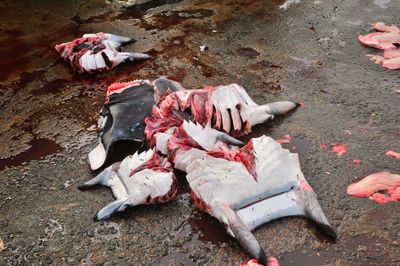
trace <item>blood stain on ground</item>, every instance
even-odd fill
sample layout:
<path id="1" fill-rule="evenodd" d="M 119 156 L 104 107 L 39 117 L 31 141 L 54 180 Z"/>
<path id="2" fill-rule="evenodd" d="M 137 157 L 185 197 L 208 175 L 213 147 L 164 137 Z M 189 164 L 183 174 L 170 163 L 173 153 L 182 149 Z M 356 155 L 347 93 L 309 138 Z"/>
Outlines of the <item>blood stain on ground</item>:
<path id="1" fill-rule="evenodd" d="M 0 170 L 4 170 L 6 167 L 17 166 L 30 162 L 32 160 L 38 160 L 48 155 L 56 153 L 62 150 L 61 146 L 55 142 L 44 138 L 34 138 L 30 143 L 31 147 L 27 150 L 15 156 L 5 159 L 0 159 Z"/>

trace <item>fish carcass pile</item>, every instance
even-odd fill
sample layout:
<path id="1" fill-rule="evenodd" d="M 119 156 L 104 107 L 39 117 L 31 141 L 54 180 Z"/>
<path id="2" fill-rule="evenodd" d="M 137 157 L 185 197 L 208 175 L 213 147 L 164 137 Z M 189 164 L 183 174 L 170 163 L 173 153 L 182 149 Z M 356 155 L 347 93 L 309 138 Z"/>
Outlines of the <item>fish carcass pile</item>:
<path id="1" fill-rule="evenodd" d="M 145 80 L 114 84 L 108 87 L 106 103 L 101 113 L 102 129 L 98 146 L 89 155 L 91 168 L 95 170 L 104 166 L 117 141 L 147 142 L 148 150 L 128 156 L 123 160 L 107 167 L 93 179 L 85 183 L 81 188 L 86 188 L 96 185 L 102 185 L 110 187 L 116 199 L 98 212 L 96 216 L 98 220 L 106 219 L 114 213 L 139 204 L 149 204 L 174 200 L 178 194 L 173 168 L 184 171 L 191 190 L 191 195 L 197 207 L 218 219 L 225 226 L 227 233 L 236 238 L 247 252 L 262 263 L 267 265 L 268 259 L 260 245 L 251 232 L 255 228 L 277 218 L 291 216 L 304 216 L 314 221 L 328 235 L 336 239 L 337 235 L 324 214 L 311 187 L 307 182 L 301 170 L 297 154 L 291 153 L 267 135 L 251 139 L 246 145 L 236 138 L 251 132 L 251 127 L 274 118 L 275 115 L 285 114 L 296 107 L 295 103 L 287 101 L 258 105 L 252 100 L 243 87 L 236 84 L 215 87 L 210 86 L 195 90 L 188 90 L 176 82 L 162 77 L 152 82 Z"/>
<path id="2" fill-rule="evenodd" d="M 250 133 L 253 126 L 269 121 L 277 115 L 283 115 L 296 108 L 296 104 L 289 101 L 276 102 L 260 105 L 254 102 L 243 87 L 237 84 L 204 87 L 200 89 L 186 89 L 178 82 L 162 77 L 153 81 L 139 80 L 111 84 L 107 89 L 106 100 L 99 119 L 99 144 L 88 154 L 91 170 L 102 170 L 98 175 L 80 187 L 84 190 L 96 185 L 108 186 L 112 190 L 115 200 L 100 210 L 94 218 L 103 220 L 128 207 L 173 201 L 178 195 L 177 179 L 174 174 L 174 168 L 184 172 L 191 191 L 191 197 L 198 208 L 216 218 L 223 224 L 228 234 L 235 238 L 254 259 L 243 265 L 280 265 L 274 257 L 268 258 L 251 231 L 272 220 L 289 216 L 304 216 L 315 222 L 328 236 L 337 239 L 337 234 L 328 221 L 319 204 L 316 195 L 301 171 L 298 155 L 283 148 L 280 143 L 287 143 L 290 138 L 276 141 L 267 136 L 252 138 L 245 144 L 239 138 Z M 119 48 L 124 44 L 131 43 L 133 39 L 106 33 L 84 34 L 74 41 L 57 45 L 55 50 L 79 73 L 91 73 L 109 70 L 124 62 L 151 58 L 148 54 L 124 52 Z M 377 32 L 358 37 L 362 44 L 384 50 L 384 56 L 370 56 L 374 62 L 390 69 L 400 69 L 400 50 L 396 46 L 400 41 L 400 29 L 379 22 L 372 25 Z M 350 196 L 367 196 L 380 203 L 400 200 L 399 192 L 400 184 L 399 174 L 377 173 L 349 186 L 347 191 Z M 123 161 L 110 164 L 111 154 L 119 152 L 117 147 L 120 143 L 137 145 Z M 348 149 L 343 144 L 339 156 Z"/>

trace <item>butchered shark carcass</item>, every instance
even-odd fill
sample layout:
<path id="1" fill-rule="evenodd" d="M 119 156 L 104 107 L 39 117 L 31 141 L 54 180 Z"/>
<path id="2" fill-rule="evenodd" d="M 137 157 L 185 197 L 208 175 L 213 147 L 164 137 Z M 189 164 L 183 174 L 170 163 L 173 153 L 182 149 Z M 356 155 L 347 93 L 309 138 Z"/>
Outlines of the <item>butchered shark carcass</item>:
<path id="1" fill-rule="evenodd" d="M 262 248 L 251 231 L 263 224 L 278 218 L 290 216 L 303 216 L 312 220 L 330 236 L 336 238 L 337 234 L 328 221 L 319 204 L 315 193 L 305 179 L 300 167 L 298 156 L 290 152 L 271 138 L 266 136 L 252 139 L 245 145 L 235 138 L 249 133 L 254 125 L 265 122 L 277 115 L 286 113 L 295 107 L 294 103 L 286 101 L 260 105 L 256 104 L 242 87 L 236 84 L 226 86 L 208 87 L 196 90 L 168 89 L 159 90 L 154 84 L 154 104 L 150 116 L 145 119 L 144 135 L 151 149 L 145 152 L 135 154 L 108 167 L 96 177 L 84 184 L 85 188 L 98 184 L 111 187 L 116 200 L 97 212 L 96 219 L 105 219 L 129 206 L 171 200 L 176 196 L 176 180 L 171 171 L 172 167 L 186 172 L 186 178 L 191 189 L 191 194 L 196 206 L 218 219 L 225 226 L 227 233 L 236 238 L 246 251 L 253 257 L 266 264 L 268 260 Z M 173 81 L 161 79 L 165 85 Z M 90 155 L 89 160 L 94 161 L 94 157 Z"/>
<path id="2" fill-rule="evenodd" d="M 134 39 L 101 32 L 94 34 L 85 34 L 80 38 L 78 38 L 70 42 L 59 44 L 55 46 L 56 50 L 64 60 L 68 61 L 74 70 L 79 73 L 88 73 L 99 72 L 113 69 L 116 66 L 123 62 L 127 62 L 131 61 L 149 59 L 149 55 L 143 53 L 127 52 L 123 52 L 120 50 L 120 46 L 137 41 Z"/>

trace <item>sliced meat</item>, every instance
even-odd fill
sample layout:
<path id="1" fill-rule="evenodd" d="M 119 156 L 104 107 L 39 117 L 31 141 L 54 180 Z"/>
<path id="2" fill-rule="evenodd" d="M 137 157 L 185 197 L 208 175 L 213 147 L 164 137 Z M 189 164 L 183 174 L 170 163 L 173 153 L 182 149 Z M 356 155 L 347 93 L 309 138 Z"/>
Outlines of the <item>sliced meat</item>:
<path id="1" fill-rule="evenodd" d="M 379 172 L 367 176 L 358 182 L 353 184 L 349 185 L 347 189 L 347 194 L 352 196 L 363 197 L 369 197 L 370 199 L 382 204 L 384 204 L 390 201 L 400 201 L 400 175 L 396 174 L 392 174 L 388 172 Z"/>

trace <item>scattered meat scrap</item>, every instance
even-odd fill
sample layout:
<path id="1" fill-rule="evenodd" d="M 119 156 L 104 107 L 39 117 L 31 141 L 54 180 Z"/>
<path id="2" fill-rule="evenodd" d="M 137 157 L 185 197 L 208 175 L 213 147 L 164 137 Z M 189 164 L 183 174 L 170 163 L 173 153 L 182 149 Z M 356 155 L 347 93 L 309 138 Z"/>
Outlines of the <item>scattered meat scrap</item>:
<path id="1" fill-rule="evenodd" d="M 275 141 L 282 144 L 285 143 L 290 143 L 291 141 L 291 136 L 289 134 L 285 134 L 282 139 L 276 139 Z"/>
<path id="2" fill-rule="evenodd" d="M 386 152 L 386 155 L 392 157 L 399 159 L 400 159 L 400 153 L 395 152 L 391 150 L 390 150 Z"/>
<path id="3" fill-rule="evenodd" d="M 355 162 L 353 163 L 357 165 L 361 164 L 361 160 L 357 159 L 356 159 L 352 161 Z"/>
<path id="4" fill-rule="evenodd" d="M 396 25 L 389 26 L 382 22 L 377 22 L 372 24 L 372 29 L 377 31 L 366 35 L 361 35 L 357 38 L 362 44 L 373 47 L 379 49 L 384 50 L 383 56 L 377 55 L 368 55 L 374 63 L 381 65 L 385 68 L 390 69 L 400 69 L 400 50 L 395 46 L 400 44 L 400 30 Z"/>
<path id="5" fill-rule="evenodd" d="M 245 263 L 241 263 L 240 266 L 263 266 L 263 265 L 259 263 L 256 259 L 252 259 Z M 268 263 L 267 266 L 279 266 L 279 262 L 275 257 L 271 257 L 268 259 Z"/>
<path id="6" fill-rule="evenodd" d="M 68 61 L 74 70 L 79 73 L 90 73 L 103 71 L 112 69 L 116 66 L 123 62 L 147 59 L 151 57 L 147 54 L 130 52 L 121 52 L 120 47 L 124 44 L 135 42 L 134 39 L 101 32 L 96 34 L 85 34 L 80 38 L 78 38 L 70 42 L 59 44 L 55 46 L 56 50 L 64 60 Z"/>
<path id="7" fill-rule="evenodd" d="M 336 153 L 339 157 L 348 152 L 346 151 L 348 150 L 346 145 L 344 144 L 332 144 L 331 147 L 332 147 L 332 151 Z"/>
<path id="8" fill-rule="evenodd" d="M 372 200 L 377 202 L 381 204 L 385 204 L 391 201 L 400 201 L 400 175 L 396 174 L 392 174 L 388 172 L 380 172 L 369 175 L 356 183 L 349 185 L 347 189 L 347 194 L 352 196 L 363 197 L 368 197 Z"/>

